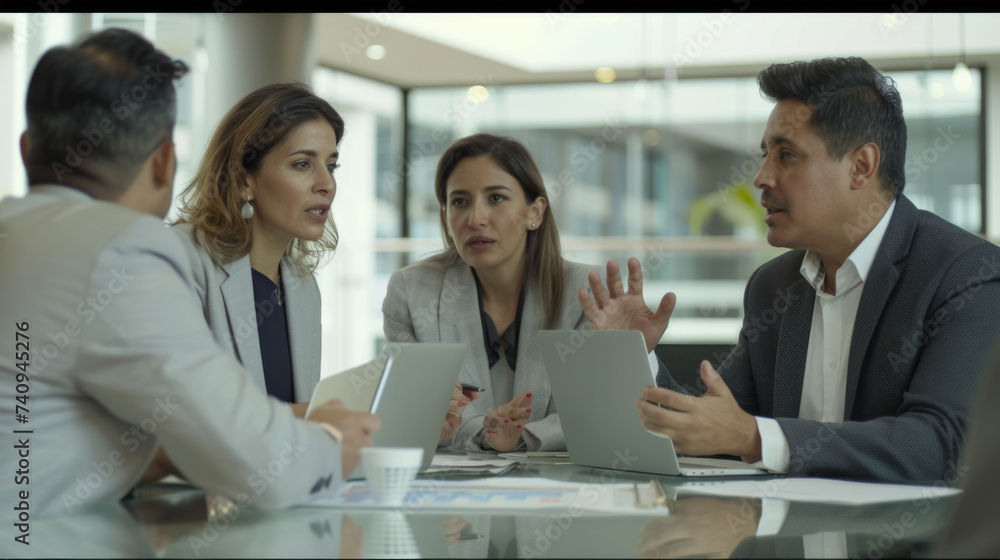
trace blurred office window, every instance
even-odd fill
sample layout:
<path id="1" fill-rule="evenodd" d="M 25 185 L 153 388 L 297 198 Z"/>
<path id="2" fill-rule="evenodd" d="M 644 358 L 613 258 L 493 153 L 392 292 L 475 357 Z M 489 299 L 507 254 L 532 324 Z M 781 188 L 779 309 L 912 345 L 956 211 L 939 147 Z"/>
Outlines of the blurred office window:
<path id="1" fill-rule="evenodd" d="M 173 221 L 177 216 L 177 200 L 181 192 L 193 178 L 204 152 L 205 147 L 199 139 L 194 113 L 204 101 L 196 98 L 192 84 L 196 79 L 197 68 L 195 62 L 196 47 L 199 30 L 198 21 L 200 16 L 196 14 L 148 13 L 93 13 L 91 17 L 91 27 L 94 32 L 109 28 L 122 28 L 141 34 L 158 48 L 173 58 L 184 61 L 189 67 L 188 75 L 176 82 L 177 110 L 173 141 L 174 140 L 177 161 L 174 184 L 174 201 L 166 221 Z"/>
<path id="2" fill-rule="evenodd" d="M 742 296 L 747 277 L 757 266 L 783 251 L 766 245 L 757 192 L 750 184 L 759 165 L 759 140 L 772 105 L 761 98 L 753 77 L 518 85 L 483 83 L 479 87 L 419 88 L 408 90 L 320 66 L 313 74 L 312 87 L 342 113 L 346 123 L 334 216 L 342 239 L 334 258 L 317 272 L 324 305 L 324 375 L 369 360 L 383 344 L 381 305 L 389 275 L 398 268 L 443 248 L 433 181 L 439 156 L 456 139 L 481 131 L 514 136 L 528 147 L 543 172 L 567 258 L 600 266 L 609 259 L 640 258 L 647 278 L 645 292 L 652 306 L 665 291 L 677 292 L 679 305 L 663 342 L 728 344 L 734 341 L 740 325 Z M 206 103 L 219 94 L 207 86 L 206 22 L 218 14 L 97 13 L 93 14 L 0 14 L 0 74 L 12 76 L 12 87 L 0 90 L 0 165 L 9 171 L 0 185 L 0 196 L 22 194 L 25 186 L 16 143 L 23 128 L 23 93 L 37 58 L 47 47 L 72 41 L 83 31 L 122 26 L 144 34 L 171 55 L 188 63 L 192 73 L 178 84 L 178 119 L 175 136 L 178 158 L 175 193 L 179 193 L 193 176 L 217 119 L 207 117 Z M 905 192 L 916 204 L 976 233 L 984 230 L 982 73 L 973 67 L 971 88 L 960 92 L 953 86 L 951 70 L 899 71 L 890 74 L 899 84 L 908 126 Z"/>
<path id="3" fill-rule="evenodd" d="M 432 189 L 436 161 L 453 140 L 480 131 L 512 136 L 525 144 L 535 158 L 546 181 L 567 258 L 600 265 L 613 257 L 623 264 L 630 255 L 640 258 L 648 281 L 644 291 L 652 307 L 667 290 L 678 294 L 678 307 L 664 340 L 677 342 L 734 343 L 741 322 L 743 289 L 747 278 L 760 264 L 782 252 L 766 244 L 758 191 L 751 184 L 760 163 L 759 141 L 773 104 L 761 98 L 754 77 L 686 80 L 486 87 L 488 96 L 466 88 L 414 89 L 409 94 L 410 139 L 408 217 L 413 250 L 406 254 L 404 263 L 440 246 L 439 208 Z M 982 231 L 981 124 L 981 73 L 973 68 L 973 86 L 964 92 L 955 90 L 948 70 L 896 72 L 889 74 L 898 82 L 908 127 L 905 192 L 918 204 L 977 234 Z"/>
<path id="4" fill-rule="evenodd" d="M 344 138 L 340 146 L 340 168 L 336 171 L 337 191 L 332 213 L 340 235 L 336 255 L 317 271 L 323 306 L 323 335 L 322 376 L 329 375 L 372 359 L 381 348 L 382 333 L 381 301 L 385 294 L 385 285 L 376 281 L 396 268 L 396 253 L 379 249 L 378 241 L 400 238 L 402 217 L 399 202 L 403 182 L 397 169 L 401 161 L 403 129 L 403 95 L 399 89 L 382 83 L 326 68 L 317 68 L 313 75 L 313 89 L 340 113 L 345 122 Z"/>
<path id="5" fill-rule="evenodd" d="M 9 195 L 20 194 L 24 187 L 23 170 L 19 157 L 19 138 L 22 131 L 21 127 L 15 124 L 18 110 L 24 111 L 13 87 L 0 88 L 0 169 L 5 170 L 0 177 L 0 198 Z M 15 76 L 15 19 L 13 14 L 0 14 L 0 76 Z"/>

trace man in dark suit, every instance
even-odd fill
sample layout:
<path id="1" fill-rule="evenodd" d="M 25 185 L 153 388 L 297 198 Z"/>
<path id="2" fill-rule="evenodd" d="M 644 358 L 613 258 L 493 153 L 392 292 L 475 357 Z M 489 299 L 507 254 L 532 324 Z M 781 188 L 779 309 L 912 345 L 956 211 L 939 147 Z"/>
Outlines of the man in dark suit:
<path id="1" fill-rule="evenodd" d="M 906 129 L 896 85 L 861 58 L 847 58 L 772 65 L 757 76 L 762 93 L 776 103 L 762 137 L 763 163 L 754 181 L 765 209 L 769 244 L 794 249 L 761 266 L 750 278 L 745 293 L 745 317 L 736 348 L 716 371 L 705 361 L 700 372 L 708 390 L 701 398 L 692 398 L 661 365 L 657 388 L 647 388 L 636 402 L 644 428 L 670 437 L 679 453 L 694 455 L 728 454 L 763 463 L 771 472 L 890 480 L 955 482 L 968 412 L 989 352 L 1000 335 L 1000 248 L 929 213 L 918 210 L 903 194 Z M 676 297 L 667 293 L 655 315 L 641 301 L 642 276 L 637 259 L 629 259 L 629 292 L 624 292 L 620 279 L 605 290 L 593 272 L 590 279 L 596 303 L 581 295 L 595 329 L 624 324 L 643 331 L 650 352 L 664 331 Z M 607 278 L 619 278 L 617 263 L 610 262 Z"/>

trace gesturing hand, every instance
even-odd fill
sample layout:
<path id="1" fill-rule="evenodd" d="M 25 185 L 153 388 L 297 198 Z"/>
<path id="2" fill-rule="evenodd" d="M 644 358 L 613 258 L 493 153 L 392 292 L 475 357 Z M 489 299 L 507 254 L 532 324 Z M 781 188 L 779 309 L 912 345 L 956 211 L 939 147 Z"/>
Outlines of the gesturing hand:
<path id="1" fill-rule="evenodd" d="M 739 455 L 747 462 L 760 461 L 761 445 L 755 417 L 742 410 L 723 380 L 707 360 L 701 362 L 701 376 L 709 390 L 701 397 L 686 395 L 662 388 L 650 387 L 643 389 L 642 398 L 635 401 L 635 406 L 640 412 L 640 422 L 647 430 L 668 436 L 672 440 L 677 453 L 700 456 L 719 454 Z M 652 403 L 658 403 L 668 408 L 661 408 Z"/>
<path id="2" fill-rule="evenodd" d="M 524 426 L 530 414 L 530 400 L 532 395 L 531 391 L 526 391 L 506 404 L 501 406 L 485 417 L 484 426 L 487 431 L 486 438 L 488 444 L 494 449 L 501 452 L 508 452 L 516 447 L 523 431 Z"/>
<path id="3" fill-rule="evenodd" d="M 473 400 L 477 399 L 481 394 L 477 391 L 471 391 L 463 392 L 462 383 L 456 382 L 453 392 L 448 411 L 446 414 L 444 425 L 441 430 L 440 439 L 444 439 L 450 437 L 457 428 L 461 426 L 463 417 L 462 416 L 463 407 Z"/>
<path id="4" fill-rule="evenodd" d="M 598 273 L 594 270 L 587 276 L 596 302 L 591 300 L 586 289 L 579 289 L 578 295 L 584 311 L 590 321 L 593 330 L 638 330 L 642 332 L 646 343 L 647 351 L 651 352 L 663 336 L 676 303 L 676 296 L 671 291 L 664 295 L 655 314 L 646 305 L 642 296 L 643 281 L 641 267 L 637 258 L 633 257 L 628 260 L 628 292 L 624 292 L 618 263 L 611 259 L 607 264 L 608 287 L 606 291 Z"/>

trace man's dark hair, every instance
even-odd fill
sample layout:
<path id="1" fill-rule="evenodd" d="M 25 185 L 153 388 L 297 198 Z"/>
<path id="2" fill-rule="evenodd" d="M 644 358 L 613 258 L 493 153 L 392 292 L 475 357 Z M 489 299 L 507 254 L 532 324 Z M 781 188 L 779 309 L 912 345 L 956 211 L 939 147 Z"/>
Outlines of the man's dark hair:
<path id="1" fill-rule="evenodd" d="M 810 122 L 817 135 L 825 141 L 830 158 L 839 160 L 850 151 L 868 142 L 874 143 L 879 147 L 881 158 L 878 174 L 882 188 L 896 198 L 905 186 L 904 166 L 906 147 L 906 126 L 903 116 L 901 99 L 893 79 L 879 73 L 870 63 L 858 57 L 845 58 L 832 58 L 772 65 L 758 74 L 757 81 L 763 96 L 772 101 L 791 99 L 802 101 L 814 110 Z"/>
<path id="2" fill-rule="evenodd" d="M 51 48 L 41 57 L 29 82 L 26 105 L 29 150 L 26 164 L 29 184 L 51 182 L 105 189 L 105 194 L 116 194 L 125 189 L 138 174 L 143 163 L 160 144 L 171 137 L 176 117 L 176 94 L 173 82 L 185 74 L 188 68 L 183 62 L 173 60 L 137 33 L 121 29 L 107 29 L 84 38 L 78 45 Z"/>

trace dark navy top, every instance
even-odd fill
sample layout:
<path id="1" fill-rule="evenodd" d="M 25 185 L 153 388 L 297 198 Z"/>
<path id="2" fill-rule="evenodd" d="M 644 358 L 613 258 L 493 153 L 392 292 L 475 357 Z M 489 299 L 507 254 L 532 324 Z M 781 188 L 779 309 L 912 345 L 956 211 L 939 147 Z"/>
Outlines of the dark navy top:
<path id="1" fill-rule="evenodd" d="M 289 403 L 295 403 L 290 350 L 284 306 L 279 305 L 276 292 L 277 285 L 266 276 L 252 268 L 257 327 L 267 394 Z"/>
<path id="2" fill-rule="evenodd" d="M 511 371 L 516 371 L 517 349 L 519 330 L 526 290 L 523 285 L 514 322 L 509 326 L 502 337 L 498 336 L 498 331 L 491 317 L 484 310 L 482 290 L 477 275 L 473 269 L 473 274 L 476 284 L 481 321 L 488 360 L 490 370 L 500 358 L 501 340 L 507 342 L 508 346 L 505 355 Z"/>

